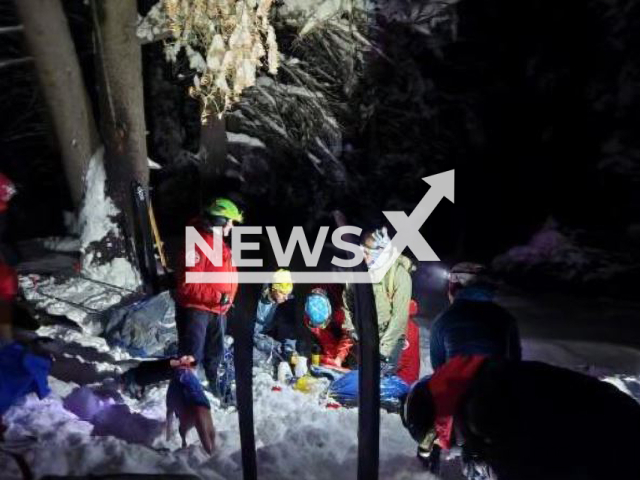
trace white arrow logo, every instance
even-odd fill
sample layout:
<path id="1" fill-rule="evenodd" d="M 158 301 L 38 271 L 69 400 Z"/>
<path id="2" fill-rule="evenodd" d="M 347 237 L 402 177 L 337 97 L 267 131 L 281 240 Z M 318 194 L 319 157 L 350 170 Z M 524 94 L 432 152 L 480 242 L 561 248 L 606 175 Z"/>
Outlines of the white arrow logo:
<path id="1" fill-rule="evenodd" d="M 436 261 L 440 259 L 420 233 L 420 229 L 444 197 L 454 203 L 454 170 L 441 173 L 423 178 L 431 187 L 408 217 L 403 211 L 389 211 L 383 212 L 397 232 L 368 271 L 364 272 L 350 270 L 330 271 L 291 271 L 294 283 L 380 283 L 405 248 L 409 247 L 419 261 Z M 186 272 L 186 283 L 229 283 L 229 272 L 223 271 L 210 272 L 205 271 Z M 239 283 L 271 283 L 275 272 L 271 271 L 242 271 L 233 274 Z M 202 239 L 194 228 L 188 227 L 186 233 L 186 245 L 198 246 L 215 266 L 216 258 L 209 258 L 215 251 Z M 353 260 L 356 264 L 362 260 L 362 252 L 354 245 L 355 249 L 345 249 L 357 254 Z M 338 228 L 348 229 L 347 233 L 360 235 L 361 228 L 345 226 Z M 246 243 L 246 249 L 256 249 L 257 243 Z M 344 267 L 349 266 L 333 263 L 337 266 Z M 193 258 L 186 258 L 187 263 L 190 259 L 193 265 Z M 251 230 L 259 227 L 244 227 Z M 245 233 L 256 234 L 254 230 Z M 238 240 L 236 248 L 242 244 Z M 236 227 L 233 230 L 238 230 L 243 227 Z M 341 245 L 348 245 L 344 241 Z"/>
<path id="2" fill-rule="evenodd" d="M 421 234 L 419 230 L 444 197 L 454 203 L 455 177 L 453 169 L 442 173 L 423 178 L 431 187 L 408 217 L 403 211 L 387 211 L 383 212 L 397 232 L 385 250 L 386 254 L 381 256 L 387 258 L 382 265 L 371 273 L 375 282 L 381 281 L 384 276 L 398 258 L 405 248 L 409 247 L 419 261 L 439 261 L 439 258 Z"/>

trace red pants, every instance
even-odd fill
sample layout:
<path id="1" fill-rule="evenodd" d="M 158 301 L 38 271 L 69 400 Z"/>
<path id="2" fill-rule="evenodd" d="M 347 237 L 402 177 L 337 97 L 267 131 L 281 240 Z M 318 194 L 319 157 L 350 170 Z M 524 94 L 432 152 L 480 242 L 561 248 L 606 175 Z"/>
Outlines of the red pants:
<path id="1" fill-rule="evenodd" d="M 410 317 L 405 335 L 405 344 L 399 359 L 398 364 L 397 375 L 410 386 L 419 379 L 420 369 L 420 351 L 419 328 L 414 320 Z"/>

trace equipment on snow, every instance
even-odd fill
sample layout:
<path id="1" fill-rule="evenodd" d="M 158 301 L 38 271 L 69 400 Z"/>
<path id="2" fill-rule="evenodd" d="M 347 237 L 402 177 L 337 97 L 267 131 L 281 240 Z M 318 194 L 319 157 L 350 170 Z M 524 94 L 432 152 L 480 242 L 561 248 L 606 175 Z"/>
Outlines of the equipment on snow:
<path id="1" fill-rule="evenodd" d="M 157 224 L 155 215 L 152 203 L 149 200 L 149 216 L 151 224 L 155 244 L 161 264 L 166 273 L 167 267 L 167 262 L 164 247 L 164 242 L 162 242 L 159 230 Z"/>
<path id="2" fill-rule="evenodd" d="M 401 399 L 409 392 L 409 387 L 399 376 L 384 376 L 379 379 L 380 397 L 380 402 L 386 410 L 395 411 L 399 411 L 401 404 Z M 359 372 L 355 370 L 347 373 L 336 380 L 330 385 L 329 392 L 330 396 L 346 406 L 355 406 L 359 400 Z"/>
<path id="3" fill-rule="evenodd" d="M 135 180 L 131 183 L 135 224 L 136 252 L 141 274 L 147 293 L 152 294 L 159 292 L 159 280 L 154 248 L 154 243 L 152 229 L 149 214 L 149 203 L 146 189 L 137 181 Z"/>
<path id="4" fill-rule="evenodd" d="M 294 372 L 295 376 L 299 378 L 302 377 L 307 374 L 308 370 L 307 358 L 303 356 L 298 356 L 294 368 Z"/>
<path id="5" fill-rule="evenodd" d="M 278 364 L 277 371 L 277 378 L 278 382 L 284 384 L 288 383 L 291 378 L 293 377 L 293 373 L 290 366 L 289 362 L 283 361 Z"/>

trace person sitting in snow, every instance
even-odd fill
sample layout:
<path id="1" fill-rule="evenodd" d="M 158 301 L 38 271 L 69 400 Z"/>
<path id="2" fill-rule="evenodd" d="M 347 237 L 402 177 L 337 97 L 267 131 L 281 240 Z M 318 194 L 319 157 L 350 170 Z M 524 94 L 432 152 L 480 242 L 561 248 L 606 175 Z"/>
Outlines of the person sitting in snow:
<path id="1" fill-rule="evenodd" d="M 522 355 L 520 338 L 515 318 L 503 308 L 493 302 L 494 290 L 486 275 L 487 268 L 477 263 L 463 262 L 454 266 L 449 273 L 448 294 L 451 305 L 434 320 L 430 330 L 430 357 L 433 370 L 436 371 L 457 355 L 480 355 L 493 356 L 517 360 L 521 360 Z M 434 436 L 429 436 L 425 442 L 419 446 L 417 456 L 431 472 L 436 474 L 439 466 L 440 448 L 434 441 Z M 465 465 L 466 470 L 473 470 L 473 463 L 470 459 Z"/>
<path id="2" fill-rule="evenodd" d="M 217 245 L 221 245 L 222 266 L 215 266 L 197 244 L 180 259 L 186 262 L 177 269 L 177 290 L 175 295 L 176 307 L 176 324 L 178 332 L 178 356 L 193 356 L 198 364 L 202 364 L 211 391 L 217 395 L 217 373 L 224 351 L 225 316 L 233 304 L 238 289 L 237 270 L 233 264 L 231 250 L 225 241 L 234 225 L 243 221 L 243 215 L 235 203 L 225 198 L 216 198 L 194 225 L 201 237 L 213 248 Z M 224 276 L 224 281 L 216 283 L 187 283 L 186 273 L 218 273 Z M 224 241 L 216 242 L 214 227 L 219 227 Z"/>
<path id="3" fill-rule="evenodd" d="M 402 413 L 403 423 L 413 438 L 421 444 L 428 435 L 434 435 L 445 450 L 455 445 L 461 447 L 463 458 L 472 459 L 476 466 L 482 466 L 485 477 L 497 480 L 598 480 L 605 479 L 628 480 L 640 478 L 640 463 L 637 459 L 638 436 L 640 432 L 640 404 L 611 384 L 576 372 L 538 362 L 509 360 L 479 355 L 455 356 L 437 370 L 432 377 L 425 377 L 413 386 L 406 399 Z"/>
<path id="4" fill-rule="evenodd" d="M 280 269 L 275 272 L 272 284 L 264 286 L 256 308 L 256 316 L 254 328 L 254 345 L 257 350 L 265 354 L 269 355 L 275 351 L 288 360 L 296 350 L 296 342 L 293 323 L 294 319 L 294 311 L 292 299 L 293 284 L 290 272 L 285 269 Z M 276 339 L 283 339 L 281 343 Z"/>
<path id="5" fill-rule="evenodd" d="M 305 301 L 305 308 L 304 323 L 311 331 L 320 350 L 320 365 L 333 368 L 354 367 L 357 361 L 354 354 L 353 349 L 355 343 L 350 332 L 346 327 L 344 313 L 342 307 L 342 285 L 330 284 L 325 286 L 312 289 Z"/>
<path id="6" fill-rule="evenodd" d="M 412 318 L 417 312 L 417 304 L 411 299 L 412 291 L 412 283 L 411 274 L 415 268 L 407 257 L 400 255 L 390 267 L 380 282 L 372 285 L 375 300 L 379 333 L 379 346 L 382 374 L 387 375 L 397 375 L 409 386 L 419 378 L 420 363 L 419 348 L 419 327 Z M 384 267 L 394 254 L 386 227 L 363 233 L 361 244 L 365 261 L 370 271 Z M 352 290 L 347 286 L 344 291 L 344 311 L 347 328 L 353 332 L 354 328 L 353 316 L 354 312 Z"/>

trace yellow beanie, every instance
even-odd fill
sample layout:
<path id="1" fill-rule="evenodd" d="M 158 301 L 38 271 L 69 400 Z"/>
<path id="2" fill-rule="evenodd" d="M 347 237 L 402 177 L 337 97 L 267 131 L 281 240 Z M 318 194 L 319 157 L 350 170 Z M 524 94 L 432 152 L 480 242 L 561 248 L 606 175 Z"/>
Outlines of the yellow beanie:
<path id="1" fill-rule="evenodd" d="M 293 288 L 293 283 L 291 274 L 289 270 L 284 269 L 280 269 L 275 272 L 271 286 L 272 289 L 282 293 L 288 295 L 292 292 Z"/>

